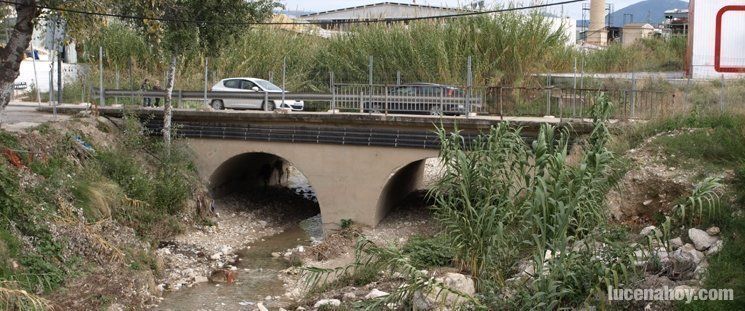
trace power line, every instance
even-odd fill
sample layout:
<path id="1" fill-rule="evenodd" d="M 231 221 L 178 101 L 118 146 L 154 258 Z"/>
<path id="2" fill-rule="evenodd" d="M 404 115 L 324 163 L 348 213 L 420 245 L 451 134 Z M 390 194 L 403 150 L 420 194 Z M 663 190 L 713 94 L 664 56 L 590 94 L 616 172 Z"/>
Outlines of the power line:
<path id="1" fill-rule="evenodd" d="M 219 21 L 188 20 L 158 17 L 151 17 L 87 11 L 41 5 L 32 5 L 38 9 L 68 13 L 108 17 L 136 20 L 148 20 L 165 22 L 184 23 L 207 24 L 205 23 L 228 25 L 322 25 L 328 23 L 319 21 L 295 22 L 253 22 Z M 509 12 L 550 7 L 587 1 L 588 0 L 568 0 L 560 2 L 535 5 L 483 11 L 477 11 L 431 16 L 418 17 L 398 18 L 365 19 L 353 20 L 346 20 L 335 22 L 335 24 L 350 24 L 402 22 L 424 20 L 432 20 L 445 19 Z M 0 3 L 24 6 L 28 5 L 9 0 L 0 0 Z"/>

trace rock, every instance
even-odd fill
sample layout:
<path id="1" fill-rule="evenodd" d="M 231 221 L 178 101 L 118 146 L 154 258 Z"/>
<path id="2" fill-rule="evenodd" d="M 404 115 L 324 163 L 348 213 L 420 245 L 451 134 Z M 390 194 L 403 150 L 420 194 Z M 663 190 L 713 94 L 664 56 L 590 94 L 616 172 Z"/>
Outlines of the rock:
<path id="1" fill-rule="evenodd" d="M 703 253 L 697 250 L 694 246 L 688 243 L 673 252 L 672 256 L 675 261 L 682 264 L 688 263 L 694 266 L 698 265 L 705 257 Z"/>
<path id="2" fill-rule="evenodd" d="M 114 303 L 110 305 L 109 306 L 106 310 L 109 311 L 122 311 L 126 310 L 126 307 L 123 305 L 116 303 Z"/>
<path id="3" fill-rule="evenodd" d="M 319 308 L 323 306 L 330 306 L 337 307 L 341 305 L 341 301 L 337 299 L 321 299 L 314 304 L 314 308 Z"/>
<path id="4" fill-rule="evenodd" d="M 194 281 L 195 279 L 194 283 L 204 283 L 209 281 L 209 279 L 207 277 L 203 276 L 195 276 Z"/>
<path id="5" fill-rule="evenodd" d="M 214 254 L 209 257 L 213 260 L 219 260 L 221 258 L 222 254 L 221 252 L 218 252 Z"/>
<path id="6" fill-rule="evenodd" d="M 280 311 L 287 311 L 287 310 L 281 307 L 277 310 Z"/>
<path id="7" fill-rule="evenodd" d="M 302 246 L 299 246 L 297 247 L 297 251 L 301 253 L 304 252 L 304 246 L 300 245 Z"/>
<path id="8" fill-rule="evenodd" d="M 263 228 L 267 226 L 268 223 L 266 221 L 260 220 L 259 219 L 258 224 L 259 226 Z"/>
<path id="9" fill-rule="evenodd" d="M 351 292 L 346 292 L 348 293 L 344 293 L 343 298 L 345 300 L 355 300 L 357 298 L 355 294 Z"/>
<path id="10" fill-rule="evenodd" d="M 279 252 L 272 252 L 271 255 L 274 258 L 278 258 L 282 256 Z"/>
<path id="11" fill-rule="evenodd" d="M 709 256 L 716 254 L 722 250 L 723 246 L 723 241 L 721 240 L 719 240 L 713 244 L 705 253 L 708 257 Z"/>
<path id="12" fill-rule="evenodd" d="M 658 229 L 654 226 L 647 226 L 641 230 L 639 234 L 642 236 L 647 236 L 651 234 L 654 234 L 656 229 Z"/>
<path id="13" fill-rule="evenodd" d="M 224 245 L 223 245 L 220 250 L 221 253 L 223 254 L 227 254 L 231 253 L 232 249 L 230 246 Z"/>
<path id="14" fill-rule="evenodd" d="M 300 306 L 296 308 L 296 311 L 304 311 L 307 309 L 301 306 Z"/>
<path id="15" fill-rule="evenodd" d="M 720 228 L 715 226 L 713 227 L 711 227 L 706 230 L 706 233 L 710 235 L 711 236 L 715 236 L 719 234 L 720 232 Z"/>
<path id="16" fill-rule="evenodd" d="M 681 238 L 679 237 L 669 240 L 669 243 L 670 247 L 674 250 L 680 248 L 684 244 Z"/>
<path id="17" fill-rule="evenodd" d="M 689 237 L 694 244 L 696 249 L 700 251 L 706 250 L 714 244 L 719 239 L 716 237 L 710 236 L 707 232 L 699 229 L 694 228 L 690 228 L 688 231 Z"/>
<path id="18" fill-rule="evenodd" d="M 367 299 L 375 299 L 381 297 L 390 295 L 389 294 L 389 293 L 381 291 L 377 289 L 374 289 L 368 293 L 364 298 Z"/>
<path id="19" fill-rule="evenodd" d="M 707 261 L 703 260 L 695 269 L 693 275 L 694 278 L 698 280 L 703 280 L 708 270 L 709 265 Z"/>
<path id="20" fill-rule="evenodd" d="M 257 306 L 256 304 L 258 310 L 261 311 L 270 311 L 262 304 L 264 303 L 259 302 L 258 304 L 257 302 Z"/>
<path id="21" fill-rule="evenodd" d="M 650 199 L 649 200 L 645 200 L 643 203 L 644 206 L 648 206 L 649 205 L 654 201 Z"/>
<path id="22" fill-rule="evenodd" d="M 425 293 L 420 291 L 415 292 L 412 303 L 415 310 L 448 309 L 463 304 L 465 299 L 459 295 L 443 290 L 436 286 L 430 291 Z M 474 282 L 470 277 L 456 273 L 448 273 L 443 277 L 436 278 L 435 280 L 448 288 L 459 292 L 464 295 L 471 296 L 475 294 L 475 286 Z"/>

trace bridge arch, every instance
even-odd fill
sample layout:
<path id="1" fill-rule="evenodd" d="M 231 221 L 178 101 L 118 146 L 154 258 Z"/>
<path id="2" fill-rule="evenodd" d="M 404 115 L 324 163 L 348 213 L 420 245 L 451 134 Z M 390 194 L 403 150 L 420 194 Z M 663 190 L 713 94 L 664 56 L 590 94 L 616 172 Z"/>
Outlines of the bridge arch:
<path id="1" fill-rule="evenodd" d="M 195 163 L 202 179 L 209 182 L 209 187 L 215 189 L 226 187 L 225 178 L 245 179 L 235 170 L 237 163 L 248 161 L 268 163 L 280 158 L 297 167 L 308 180 L 316 195 L 325 228 L 334 228 L 344 219 L 350 219 L 358 223 L 375 227 L 398 197 L 395 190 L 402 184 L 407 184 L 404 178 L 413 176 L 413 172 L 421 169 L 423 159 L 437 156 L 438 151 L 433 149 L 377 147 L 371 146 L 320 144 L 193 138 L 187 141 L 195 155 Z M 260 165 L 250 164 L 255 172 Z"/>

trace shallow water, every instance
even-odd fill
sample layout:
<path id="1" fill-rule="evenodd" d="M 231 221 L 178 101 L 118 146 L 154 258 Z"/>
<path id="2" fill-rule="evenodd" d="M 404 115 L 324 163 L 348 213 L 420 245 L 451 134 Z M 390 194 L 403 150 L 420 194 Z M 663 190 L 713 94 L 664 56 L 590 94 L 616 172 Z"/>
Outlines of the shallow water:
<path id="1" fill-rule="evenodd" d="M 271 252 L 281 252 L 299 245 L 309 245 L 309 237 L 306 231 L 297 226 L 293 227 L 279 234 L 264 239 L 251 245 L 249 249 L 244 249 L 237 252 L 240 260 L 236 265 L 237 271 L 236 283 L 230 285 L 205 283 L 197 284 L 190 288 L 186 288 L 165 294 L 164 299 L 155 310 L 256 310 L 256 303 L 261 302 L 269 308 L 276 308 L 288 303 L 283 296 L 278 300 L 264 300 L 266 296 L 282 296 L 285 292 L 282 281 L 278 277 L 280 271 L 289 267 L 289 263 L 285 260 L 271 257 Z"/>

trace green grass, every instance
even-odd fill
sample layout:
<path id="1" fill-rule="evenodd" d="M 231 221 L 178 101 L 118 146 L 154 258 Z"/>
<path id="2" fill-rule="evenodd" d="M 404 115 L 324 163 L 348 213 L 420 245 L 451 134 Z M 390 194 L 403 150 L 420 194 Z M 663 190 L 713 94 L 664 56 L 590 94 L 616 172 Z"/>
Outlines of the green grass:
<path id="1" fill-rule="evenodd" d="M 412 236 L 402 248 L 403 253 L 410 258 L 412 265 L 422 269 L 426 269 L 432 267 L 450 266 L 453 262 L 453 250 L 446 237 L 442 235 L 428 238 L 420 236 Z"/>

